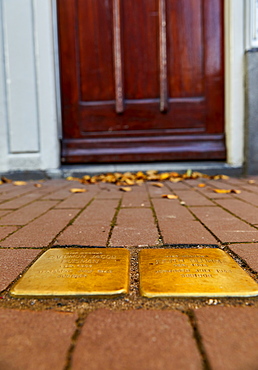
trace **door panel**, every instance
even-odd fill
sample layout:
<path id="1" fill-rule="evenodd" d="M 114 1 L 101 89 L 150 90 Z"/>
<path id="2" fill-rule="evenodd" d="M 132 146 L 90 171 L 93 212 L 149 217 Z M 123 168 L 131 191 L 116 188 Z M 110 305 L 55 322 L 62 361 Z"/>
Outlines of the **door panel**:
<path id="1" fill-rule="evenodd" d="M 204 96 L 203 78 L 204 74 L 203 36 L 203 27 L 202 23 L 203 15 L 202 0 L 188 0 L 186 1 L 171 1 L 167 2 L 167 13 L 171 15 L 168 18 L 167 34 L 168 52 L 168 65 L 169 89 L 171 97 L 187 97 Z"/>
<path id="2" fill-rule="evenodd" d="M 60 58 L 63 125 L 62 158 L 67 163 L 172 160 L 225 159 L 224 135 L 223 24 L 223 0 L 58 0 Z"/>

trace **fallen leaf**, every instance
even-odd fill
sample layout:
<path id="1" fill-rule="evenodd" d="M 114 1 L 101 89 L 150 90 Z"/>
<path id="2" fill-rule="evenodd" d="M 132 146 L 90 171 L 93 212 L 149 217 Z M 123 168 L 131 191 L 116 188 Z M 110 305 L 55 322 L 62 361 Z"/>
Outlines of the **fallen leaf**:
<path id="1" fill-rule="evenodd" d="M 134 181 L 129 178 L 124 180 L 127 185 L 133 185 L 136 183 Z"/>
<path id="2" fill-rule="evenodd" d="M 144 183 L 144 179 L 138 179 L 140 180 L 136 180 L 136 184 L 140 186 Z"/>
<path id="3" fill-rule="evenodd" d="M 164 187 L 164 184 L 160 183 L 153 183 L 152 186 L 159 187 L 159 188 Z"/>
<path id="4" fill-rule="evenodd" d="M 137 181 L 138 180 L 142 180 L 146 179 L 146 175 L 141 171 L 138 171 L 136 174 Z"/>
<path id="5" fill-rule="evenodd" d="M 0 185 L 4 184 L 2 183 L 4 182 L 0 180 Z"/>
<path id="6" fill-rule="evenodd" d="M 231 193 L 239 194 L 242 192 L 239 190 L 233 189 L 232 188 Z"/>
<path id="7" fill-rule="evenodd" d="M 163 193 L 162 198 L 173 199 L 178 199 L 178 196 L 170 194 L 164 194 Z"/>
<path id="8" fill-rule="evenodd" d="M 247 183 L 251 184 L 255 184 L 255 180 L 252 179 L 247 181 L 249 182 Z"/>
<path id="9" fill-rule="evenodd" d="M 68 181 L 81 181 L 81 179 L 77 177 L 70 176 L 65 179 Z"/>
<path id="10" fill-rule="evenodd" d="M 179 173 L 177 172 L 171 172 L 170 175 L 170 177 L 180 177 Z"/>
<path id="11" fill-rule="evenodd" d="M 182 178 L 172 178 L 174 177 L 170 178 L 169 182 L 170 181 L 172 182 L 175 183 L 179 182 L 183 180 Z"/>
<path id="12" fill-rule="evenodd" d="M 15 181 L 14 180 L 13 185 L 20 186 L 22 186 L 27 184 L 27 182 L 23 181 Z"/>
<path id="13" fill-rule="evenodd" d="M 201 183 L 197 185 L 199 186 L 198 187 L 202 188 L 206 187 L 206 184 L 202 183 Z"/>
<path id="14" fill-rule="evenodd" d="M 121 186 L 120 191 L 128 192 L 132 190 L 131 187 L 122 187 Z"/>
<path id="15" fill-rule="evenodd" d="M 12 183 L 12 180 L 7 178 L 3 176 L 2 175 L 1 179 L 3 183 Z"/>
<path id="16" fill-rule="evenodd" d="M 231 190 L 229 189 L 214 189 L 212 190 L 216 193 L 222 194 L 231 193 Z"/>
<path id="17" fill-rule="evenodd" d="M 225 175 L 221 174 L 223 175 L 219 175 L 211 176 L 211 179 L 218 180 L 220 179 L 227 180 L 229 179 L 229 176 Z"/>
<path id="18" fill-rule="evenodd" d="M 88 175 L 84 175 L 82 178 L 82 179 L 88 181 L 86 180 L 90 180 L 91 177 Z"/>
<path id="19" fill-rule="evenodd" d="M 71 188 L 70 191 L 72 193 L 83 193 L 87 191 L 86 189 L 80 188 Z"/>
<path id="20" fill-rule="evenodd" d="M 37 183 L 33 185 L 35 186 L 34 187 L 40 188 L 41 186 L 42 188 L 42 184 Z"/>
<path id="21" fill-rule="evenodd" d="M 240 190 L 230 189 L 214 189 L 212 190 L 216 193 L 222 194 L 226 194 L 231 193 L 240 194 L 241 192 Z"/>
<path id="22" fill-rule="evenodd" d="M 145 172 L 147 173 L 145 174 L 150 175 L 154 175 L 158 173 L 157 170 L 149 170 Z"/>
<path id="23" fill-rule="evenodd" d="M 166 180 L 170 178 L 170 173 L 161 173 L 159 176 L 159 180 L 161 181 Z"/>

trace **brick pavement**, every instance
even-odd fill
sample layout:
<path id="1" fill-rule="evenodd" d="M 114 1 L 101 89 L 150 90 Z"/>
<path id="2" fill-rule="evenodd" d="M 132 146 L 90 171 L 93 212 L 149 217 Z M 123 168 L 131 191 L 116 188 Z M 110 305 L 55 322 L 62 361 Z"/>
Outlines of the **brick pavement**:
<path id="1" fill-rule="evenodd" d="M 132 192 L 123 192 L 115 185 L 104 183 L 86 185 L 61 179 L 42 182 L 40 187 L 35 187 L 35 181 L 22 186 L 7 184 L 0 185 L 0 257 L 1 277 L 0 322 L 1 327 L 0 342 L 0 369 L 86 369 L 244 369 L 256 370 L 258 362 L 258 325 L 258 298 L 227 298 L 149 299 L 140 297 L 137 261 L 139 249 L 150 247 L 159 248 L 166 244 L 171 248 L 175 245 L 216 245 L 231 255 L 254 279 L 258 279 L 258 177 L 252 177 L 253 182 L 246 179 L 211 180 L 207 179 L 187 180 L 176 183 L 165 181 L 162 188 L 155 187 L 151 182 L 132 187 Z M 131 255 L 131 287 L 128 296 L 113 299 L 63 298 L 12 298 L 9 293 L 10 287 L 45 250 L 56 245 L 64 246 L 71 245 L 129 248 Z M 237 189 L 242 193 L 214 193 L 213 188 L 222 189 Z M 85 193 L 73 194 L 68 190 L 75 187 L 87 189 Z M 179 198 L 172 200 L 162 198 L 162 194 L 174 194 Z M 199 187 L 200 182 L 206 186 Z"/>

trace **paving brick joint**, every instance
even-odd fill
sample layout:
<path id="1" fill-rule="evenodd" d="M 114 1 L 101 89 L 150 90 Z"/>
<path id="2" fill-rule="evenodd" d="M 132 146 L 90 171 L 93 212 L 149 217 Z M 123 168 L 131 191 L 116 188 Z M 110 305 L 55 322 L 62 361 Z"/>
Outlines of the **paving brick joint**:
<path id="1" fill-rule="evenodd" d="M 190 179 L 175 183 L 168 181 L 163 182 L 164 187 L 155 187 L 151 181 L 131 187 L 131 192 L 121 192 L 118 186 L 108 183 L 86 184 L 60 179 L 41 182 L 38 188 L 32 180 L 23 186 L 15 186 L 11 183 L 0 185 L 0 267 L 1 271 L 0 290 L 1 329 L 0 340 L 0 369 L 62 369 L 184 369 L 257 369 L 258 358 L 257 345 L 258 297 L 247 298 L 144 298 L 139 295 L 139 273 L 138 258 L 140 250 L 146 248 L 163 248 L 212 246 L 225 250 L 253 279 L 258 280 L 258 177 L 213 180 L 208 178 Z M 43 252 L 52 247 L 74 245 L 85 247 L 121 247 L 130 250 L 130 291 L 128 295 L 114 299 L 81 297 L 75 298 L 54 297 L 50 298 L 13 298 L 9 293 L 10 289 L 29 267 Z M 83 193 L 71 193 L 70 188 L 82 188 L 87 190 Z M 176 195 L 176 199 L 161 198 L 163 194 Z M 214 189 L 240 191 L 215 193 Z"/>

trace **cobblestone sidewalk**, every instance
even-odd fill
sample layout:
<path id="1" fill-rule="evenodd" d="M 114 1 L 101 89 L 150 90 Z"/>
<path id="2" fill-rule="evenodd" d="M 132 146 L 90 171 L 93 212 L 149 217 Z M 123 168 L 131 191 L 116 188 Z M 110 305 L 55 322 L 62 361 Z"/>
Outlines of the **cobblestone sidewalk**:
<path id="1" fill-rule="evenodd" d="M 234 258 L 239 265 L 258 282 L 258 176 L 246 179 L 230 178 L 226 180 L 198 179 L 173 183 L 165 180 L 163 187 L 155 187 L 151 181 L 138 186 L 131 186 L 132 191 L 122 192 L 117 185 L 105 183 L 87 185 L 61 179 L 41 182 L 38 188 L 33 181 L 21 186 L 7 183 L 0 186 L 0 259 L 1 275 L 0 288 L 1 292 L 0 307 L 0 370 L 50 369 L 113 369 L 149 370 L 166 369 L 221 369 L 258 370 L 258 298 L 223 298 L 217 299 L 199 298 L 160 298 L 150 299 L 139 296 L 138 265 L 138 254 L 140 249 L 176 245 L 196 247 L 200 245 L 216 245 Z M 132 264 L 130 292 L 127 296 L 113 299 L 90 299 L 86 297 L 70 298 L 12 298 L 8 292 L 15 282 L 48 247 L 61 246 L 77 245 L 95 247 L 124 247 L 130 251 Z M 70 188 L 82 188 L 88 190 L 83 193 L 71 193 Z M 176 199 L 162 198 L 164 194 L 177 195 Z M 240 191 L 216 193 L 214 189 Z"/>

